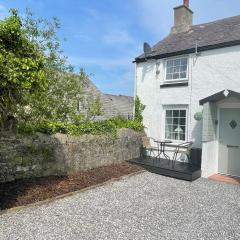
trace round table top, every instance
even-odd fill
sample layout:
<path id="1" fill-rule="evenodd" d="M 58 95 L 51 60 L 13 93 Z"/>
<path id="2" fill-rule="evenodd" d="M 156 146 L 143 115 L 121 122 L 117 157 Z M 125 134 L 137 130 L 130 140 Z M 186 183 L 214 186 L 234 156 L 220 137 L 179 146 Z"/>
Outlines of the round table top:
<path id="1" fill-rule="evenodd" d="M 159 143 L 172 143 L 172 141 L 168 140 L 154 140 L 154 142 Z"/>

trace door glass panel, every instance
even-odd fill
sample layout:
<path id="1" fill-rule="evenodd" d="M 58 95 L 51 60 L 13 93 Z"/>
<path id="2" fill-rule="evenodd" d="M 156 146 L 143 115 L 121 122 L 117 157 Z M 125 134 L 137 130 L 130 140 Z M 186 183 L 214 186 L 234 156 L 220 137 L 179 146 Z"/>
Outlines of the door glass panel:
<path id="1" fill-rule="evenodd" d="M 229 124 L 232 129 L 235 129 L 237 126 L 237 122 L 234 120 L 232 120 Z"/>

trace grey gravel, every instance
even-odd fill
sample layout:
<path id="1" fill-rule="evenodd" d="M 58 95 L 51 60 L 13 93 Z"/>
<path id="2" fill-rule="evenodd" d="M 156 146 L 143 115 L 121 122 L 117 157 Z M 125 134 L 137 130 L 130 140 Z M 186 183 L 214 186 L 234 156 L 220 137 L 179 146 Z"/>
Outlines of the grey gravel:
<path id="1" fill-rule="evenodd" d="M 79 239 L 108 239 L 112 240 L 117 239 L 175 239 L 179 240 L 184 239 L 213 239 L 221 240 L 240 239 L 240 187 L 236 185 L 232 185 L 213 181 L 205 179 L 200 179 L 192 183 L 165 177 L 146 172 L 118 181 L 44 205 L 33 208 L 24 209 L 19 212 L 5 214 L 0 216 L 0 239 Z"/>

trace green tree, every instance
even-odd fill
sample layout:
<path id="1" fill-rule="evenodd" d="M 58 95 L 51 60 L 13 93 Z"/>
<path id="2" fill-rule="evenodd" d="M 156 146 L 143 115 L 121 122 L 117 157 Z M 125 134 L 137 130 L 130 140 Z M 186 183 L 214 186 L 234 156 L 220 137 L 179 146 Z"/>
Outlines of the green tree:
<path id="1" fill-rule="evenodd" d="M 63 56 L 63 52 L 60 47 L 60 42 L 57 36 L 57 32 L 60 27 L 60 23 L 57 18 L 53 18 L 51 22 L 44 19 L 35 19 L 30 11 L 28 9 L 25 16 L 22 20 L 23 24 L 23 28 L 30 40 L 34 42 L 45 55 L 45 67 L 44 69 L 46 73 L 48 84 L 44 91 L 33 94 L 27 96 L 30 107 L 32 110 L 27 119 L 31 118 L 31 121 L 41 121 L 45 120 L 62 121 L 68 121 L 75 122 L 76 120 L 86 120 L 88 117 L 99 113 L 97 106 L 99 106 L 98 99 L 93 98 L 87 102 L 85 114 L 84 116 L 78 112 L 78 107 L 84 99 L 83 88 L 91 80 L 83 69 L 80 69 L 80 74 L 74 74 L 73 72 L 74 68 L 67 63 L 67 57 Z"/>
<path id="2" fill-rule="evenodd" d="M 20 113 L 21 106 L 25 104 L 25 100 L 24 96 L 28 94 L 32 94 L 39 91 L 42 91 L 47 84 L 45 70 L 44 72 L 45 62 L 45 58 L 43 53 L 34 42 L 30 41 L 26 32 L 22 31 L 22 22 L 15 10 L 11 10 L 11 16 L 0 22 L 0 69 L 1 67 L 0 76 L 0 117 L 1 129 L 3 129 L 9 116 L 16 116 Z"/>
<path id="3" fill-rule="evenodd" d="M 143 118 L 142 114 L 145 108 L 145 105 L 142 104 L 139 97 L 137 96 L 136 96 L 135 100 L 135 104 L 134 119 L 136 121 L 142 123 L 143 119 Z"/>
<path id="4" fill-rule="evenodd" d="M 68 64 L 67 59 L 63 54 L 57 34 L 60 24 L 58 18 L 53 18 L 51 22 L 44 19 L 35 19 L 29 9 L 23 18 L 20 18 L 16 10 L 11 10 L 10 16 L 0 22 L 0 65 L 1 69 L 0 76 L 1 80 L 0 85 L 0 122 L 3 129 L 8 116 L 14 116 L 20 122 L 41 122 L 45 120 L 62 121 L 74 121 L 78 116 L 77 107 L 83 98 L 82 91 L 84 84 L 91 79 L 87 75 L 82 68 L 79 74 L 74 74 L 72 66 Z M 87 107 L 87 116 L 97 113 L 98 100 L 93 99 Z"/>

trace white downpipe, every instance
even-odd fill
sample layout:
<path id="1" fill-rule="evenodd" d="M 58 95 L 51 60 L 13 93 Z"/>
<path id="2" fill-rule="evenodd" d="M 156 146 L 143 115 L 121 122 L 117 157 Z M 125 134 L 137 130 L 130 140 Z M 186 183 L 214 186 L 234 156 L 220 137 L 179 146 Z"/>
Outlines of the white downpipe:
<path id="1" fill-rule="evenodd" d="M 135 104 L 135 100 L 137 95 L 137 64 L 135 61 L 135 72 L 134 87 L 134 102 Z M 134 103 L 133 110 L 133 119 L 135 116 L 134 117 L 135 112 L 135 105 Z"/>

